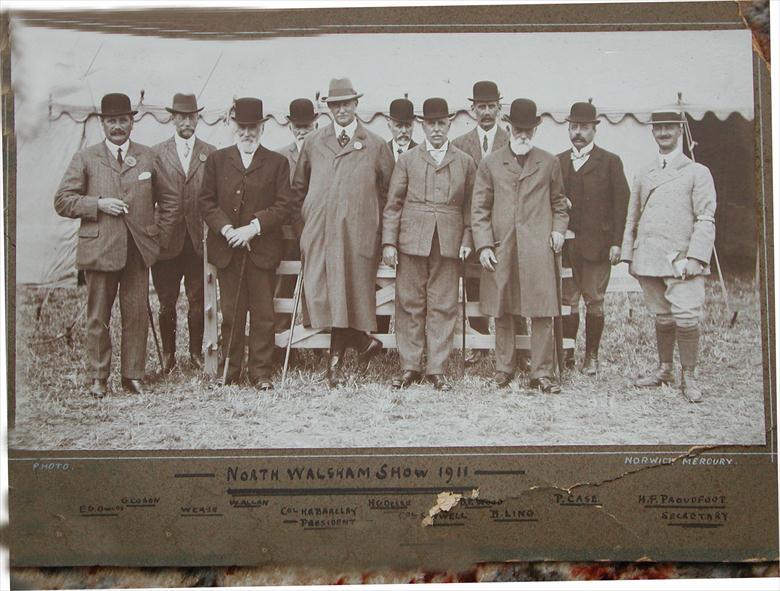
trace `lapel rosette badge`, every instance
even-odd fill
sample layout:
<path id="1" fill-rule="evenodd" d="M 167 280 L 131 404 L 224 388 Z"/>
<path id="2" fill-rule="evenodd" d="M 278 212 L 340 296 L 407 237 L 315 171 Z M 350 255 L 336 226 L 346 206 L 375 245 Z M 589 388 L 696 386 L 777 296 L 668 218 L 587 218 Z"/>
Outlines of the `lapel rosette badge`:
<path id="1" fill-rule="evenodd" d="M 124 161 L 124 162 L 128 167 L 132 167 L 136 165 L 137 161 L 136 160 L 133 156 L 128 156 Z"/>

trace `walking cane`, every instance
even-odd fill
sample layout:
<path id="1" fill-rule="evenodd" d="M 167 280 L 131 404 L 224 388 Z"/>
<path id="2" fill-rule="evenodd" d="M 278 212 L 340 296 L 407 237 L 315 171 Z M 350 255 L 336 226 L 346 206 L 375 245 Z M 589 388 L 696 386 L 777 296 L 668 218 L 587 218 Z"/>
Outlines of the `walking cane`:
<path id="1" fill-rule="evenodd" d="M 153 315 L 150 302 L 147 294 L 146 301 L 149 320 L 153 334 L 155 344 L 159 363 L 161 372 L 163 370 L 163 359 L 157 333 L 153 319 Z"/>
<path id="2" fill-rule="evenodd" d="M 242 255 L 236 299 L 232 317 L 231 329 L 228 342 L 227 352 L 226 352 L 222 378 L 222 385 L 225 385 L 230 359 L 230 353 L 233 342 L 238 312 L 238 307 L 245 271 L 247 255 L 247 250 L 244 249 Z M 241 330 L 245 330 L 244 325 Z"/>
<path id="3" fill-rule="evenodd" d="M 554 318 L 555 351 L 557 360 L 558 370 L 558 379 L 559 385 L 561 385 L 564 371 L 563 345 L 562 326 L 562 311 L 561 313 L 562 303 L 561 272 L 559 265 L 560 255 L 553 250 L 554 258 L 554 263 L 555 279 L 557 302 L 557 312 Z"/>
<path id="4" fill-rule="evenodd" d="M 466 369 L 466 310 L 467 299 L 466 294 L 466 257 L 461 256 L 461 279 L 462 301 L 462 377 L 465 377 Z"/>
<path id="5" fill-rule="evenodd" d="M 289 358 L 293 341 L 294 330 L 296 323 L 297 312 L 299 305 L 302 289 L 302 280 L 303 262 L 301 262 L 301 267 L 298 273 L 295 286 L 293 304 L 293 308 L 289 333 L 288 341 L 286 345 L 286 349 L 282 375 L 281 381 L 283 387 L 285 384 L 288 367 Z"/>

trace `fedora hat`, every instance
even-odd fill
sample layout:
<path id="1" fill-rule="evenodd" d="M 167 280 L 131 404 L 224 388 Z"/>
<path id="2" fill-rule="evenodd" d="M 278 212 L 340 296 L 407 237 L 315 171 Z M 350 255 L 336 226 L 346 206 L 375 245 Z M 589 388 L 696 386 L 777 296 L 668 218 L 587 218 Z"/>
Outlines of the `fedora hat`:
<path id="1" fill-rule="evenodd" d="M 523 129 L 532 128 L 538 126 L 541 121 L 541 117 L 537 115 L 537 106 L 535 102 L 529 99 L 521 98 L 514 100 L 511 104 L 509 115 L 504 117 L 504 120 L 509 122 L 514 126 Z"/>
<path id="2" fill-rule="evenodd" d="M 429 98 L 424 101 L 422 119 L 427 120 L 432 120 L 452 117 L 454 115 L 449 112 L 447 101 L 443 98 Z"/>
<path id="3" fill-rule="evenodd" d="M 467 100 L 474 102 L 496 102 L 502 100 L 496 83 L 492 81 L 478 81 L 473 86 L 473 96 Z"/>
<path id="4" fill-rule="evenodd" d="M 167 111 L 173 114 L 178 113 L 187 114 L 196 113 L 202 111 L 204 107 L 198 108 L 196 96 L 192 94 L 177 93 L 173 96 L 171 108 L 166 107 Z"/>
<path id="5" fill-rule="evenodd" d="M 409 100 L 404 98 L 400 98 L 392 101 L 389 108 L 389 118 L 402 123 L 410 123 L 415 119 L 413 103 Z"/>
<path id="6" fill-rule="evenodd" d="M 250 125 L 259 123 L 263 121 L 263 105 L 262 100 L 250 97 L 236 99 L 234 103 L 234 113 L 231 118 L 238 124 L 243 125 Z"/>
<path id="7" fill-rule="evenodd" d="M 120 93 L 109 93 L 102 97 L 100 113 L 97 114 L 102 117 L 129 115 L 135 115 L 138 111 L 132 109 L 129 97 L 127 95 Z"/>
<path id="8" fill-rule="evenodd" d="M 676 123 L 681 124 L 685 122 L 685 117 L 683 113 L 679 111 L 666 109 L 667 110 L 660 110 L 652 112 L 649 124 L 672 123 Z"/>
<path id="9" fill-rule="evenodd" d="M 289 109 L 289 114 L 286 119 L 292 123 L 304 125 L 311 123 L 317 119 L 317 115 L 314 110 L 314 105 L 308 98 L 297 98 L 290 102 Z"/>
<path id="10" fill-rule="evenodd" d="M 597 116 L 597 112 L 595 106 L 588 102 L 576 102 L 571 107 L 569 117 L 566 118 L 566 121 L 574 123 L 590 123 L 599 124 L 600 122 Z"/>
<path id="11" fill-rule="evenodd" d="M 328 96 L 322 97 L 322 101 L 327 103 L 330 102 L 345 101 L 362 97 L 364 95 L 356 92 L 351 82 L 348 78 L 335 79 L 335 78 L 330 81 L 328 93 Z"/>

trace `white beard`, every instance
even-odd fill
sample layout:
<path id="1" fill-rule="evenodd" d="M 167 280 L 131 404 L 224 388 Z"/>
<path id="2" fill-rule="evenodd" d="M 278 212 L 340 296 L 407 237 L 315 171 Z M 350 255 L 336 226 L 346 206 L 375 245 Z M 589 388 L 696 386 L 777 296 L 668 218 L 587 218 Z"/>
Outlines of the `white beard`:
<path id="1" fill-rule="evenodd" d="M 237 137 L 237 145 L 240 151 L 247 153 L 251 153 L 256 150 L 260 142 L 260 138 L 259 137 L 253 140 L 244 140 Z"/>
<path id="2" fill-rule="evenodd" d="M 514 154 L 519 155 L 526 155 L 533 147 L 533 142 L 529 140 L 530 141 L 525 141 L 510 137 L 510 146 Z"/>

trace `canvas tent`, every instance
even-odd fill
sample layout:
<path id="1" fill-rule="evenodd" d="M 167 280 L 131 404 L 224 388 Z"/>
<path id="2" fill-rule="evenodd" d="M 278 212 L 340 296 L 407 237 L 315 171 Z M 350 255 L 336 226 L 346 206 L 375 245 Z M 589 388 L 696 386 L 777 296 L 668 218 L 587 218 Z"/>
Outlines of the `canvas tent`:
<path id="1" fill-rule="evenodd" d="M 75 251 L 78 221 L 59 217 L 53 210 L 53 196 L 74 151 L 103 139 L 95 110 L 105 92 L 126 92 L 139 107 L 132 140 L 151 146 L 173 134 L 166 109 L 174 92 L 195 92 L 204 108 L 196 134 L 221 148 L 232 143 L 228 114 L 235 96 L 260 96 L 268 116 L 262 143 L 275 150 L 292 141 L 284 119 L 290 99 L 326 94 L 329 77 L 349 76 L 363 96 L 358 115 L 374 131 L 389 139 L 384 114 L 391 100 L 407 94 L 419 109 L 427 96 L 443 96 L 457 113 L 450 136 L 454 137 L 476 125 L 466 109 L 474 80 L 496 79 L 502 92 L 505 111 L 514 97 L 533 97 L 544 116 L 536 140 L 541 148 L 557 153 L 569 147 L 565 118 L 572 102 L 592 98 L 603 115 L 596 142 L 622 156 L 629 181 L 640 165 L 654 154 L 655 145 L 645 123 L 653 109 L 675 102 L 681 92 L 698 145 L 696 157 L 711 167 L 719 189 L 719 248 L 744 254 L 755 252 L 755 200 L 753 182 L 753 85 L 749 33 L 742 31 L 567 33 L 362 34 L 234 40 L 168 38 L 34 26 L 12 18 L 12 62 L 17 150 L 16 219 L 16 283 L 56 287 L 76 284 Z M 417 126 L 414 140 L 422 140 L 422 130 Z M 319 125 L 329 122 L 324 111 Z"/>

